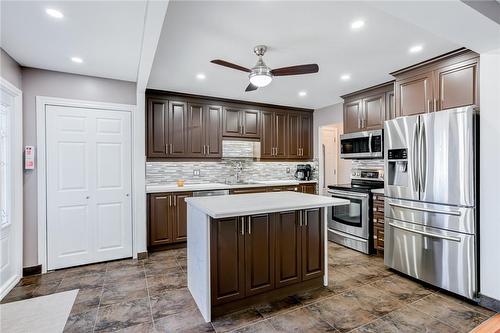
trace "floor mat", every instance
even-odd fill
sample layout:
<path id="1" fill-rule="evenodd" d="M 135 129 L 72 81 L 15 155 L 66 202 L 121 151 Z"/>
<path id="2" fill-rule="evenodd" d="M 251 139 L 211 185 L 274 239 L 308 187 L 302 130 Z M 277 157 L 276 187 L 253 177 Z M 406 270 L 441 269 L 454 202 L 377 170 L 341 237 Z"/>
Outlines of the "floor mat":
<path id="1" fill-rule="evenodd" d="M 62 292 L 15 302 L 8 303 L 0 305 L 0 331 L 7 333 L 21 333 L 32 332 L 43 333 L 48 332 L 52 333 L 59 332 L 63 332 L 65 325 L 78 292 L 78 290 L 72 290 L 70 291 Z"/>

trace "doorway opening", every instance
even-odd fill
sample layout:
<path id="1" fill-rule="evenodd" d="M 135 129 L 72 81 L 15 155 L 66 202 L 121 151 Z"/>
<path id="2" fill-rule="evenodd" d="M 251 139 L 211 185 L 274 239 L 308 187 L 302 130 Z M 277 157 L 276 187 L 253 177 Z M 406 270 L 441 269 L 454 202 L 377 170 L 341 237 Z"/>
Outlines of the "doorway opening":
<path id="1" fill-rule="evenodd" d="M 319 149 L 319 188 L 322 190 L 326 190 L 328 185 L 346 183 L 350 182 L 350 178 L 351 162 L 348 160 L 341 160 L 339 157 L 339 137 L 343 132 L 343 123 L 333 123 L 319 127 L 318 137 Z"/>

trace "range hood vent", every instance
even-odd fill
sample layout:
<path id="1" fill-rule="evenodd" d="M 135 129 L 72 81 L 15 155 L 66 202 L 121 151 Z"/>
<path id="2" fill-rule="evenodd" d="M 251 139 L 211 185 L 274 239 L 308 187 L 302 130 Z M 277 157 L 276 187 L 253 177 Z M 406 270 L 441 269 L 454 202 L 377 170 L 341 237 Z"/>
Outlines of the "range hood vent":
<path id="1" fill-rule="evenodd" d="M 260 141 L 229 140 L 223 140 L 222 143 L 223 150 L 222 153 L 222 158 L 227 159 L 260 159 Z"/>

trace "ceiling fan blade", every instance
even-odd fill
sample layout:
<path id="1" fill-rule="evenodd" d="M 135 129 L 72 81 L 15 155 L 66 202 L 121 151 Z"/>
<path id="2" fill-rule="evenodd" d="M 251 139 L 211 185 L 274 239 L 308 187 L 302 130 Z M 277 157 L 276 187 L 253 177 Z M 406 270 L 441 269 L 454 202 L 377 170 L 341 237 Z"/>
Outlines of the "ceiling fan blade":
<path id="1" fill-rule="evenodd" d="M 236 64 L 231 63 L 220 59 L 216 59 L 211 61 L 211 63 L 212 63 L 223 66 L 238 70 L 246 72 L 250 72 L 251 70 L 247 68 L 240 66 Z"/>
<path id="2" fill-rule="evenodd" d="M 245 90 L 245 92 L 253 91 L 258 89 L 258 87 L 254 85 L 251 83 L 250 83 Z"/>
<path id="3" fill-rule="evenodd" d="M 319 66 L 316 64 L 304 64 L 306 65 L 301 65 L 285 67 L 275 69 L 271 70 L 271 74 L 274 76 L 280 76 L 297 75 L 304 74 L 317 73 L 319 70 Z"/>

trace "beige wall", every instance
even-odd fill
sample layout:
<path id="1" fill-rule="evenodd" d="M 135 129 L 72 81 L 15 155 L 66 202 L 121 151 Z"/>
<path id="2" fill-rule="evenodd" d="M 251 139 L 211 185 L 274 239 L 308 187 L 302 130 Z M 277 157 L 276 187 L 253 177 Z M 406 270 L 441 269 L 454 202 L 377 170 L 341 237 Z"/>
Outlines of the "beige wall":
<path id="1" fill-rule="evenodd" d="M 136 104 L 136 83 L 59 72 L 30 68 L 22 68 L 23 109 L 23 133 L 24 145 L 35 145 L 35 156 L 37 151 L 36 132 L 36 96 L 43 96 L 126 104 Z M 24 171 L 24 267 L 38 265 L 37 222 L 37 167 L 34 171 Z"/>
<path id="2" fill-rule="evenodd" d="M 0 76 L 2 77 L 18 88 L 22 90 L 22 79 L 21 68 L 17 62 L 12 58 L 0 47 Z"/>
<path id="3" fill-rule="evenodd" d="M 343 103 L 338 103 L 314 111 L 313 131 L 314 139 L 313 138 L 314 146 L 314 157 L 319 159 L 319 128 L 322 126 L 332 125 L 336 127 L 339 135 L 343 133 Z M 350 183 L 351 161 L 338 158 L 337 161 L 337 181 L 339 184 L 344 183 Z"/>

